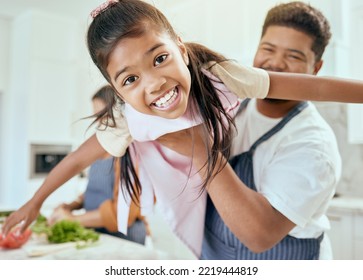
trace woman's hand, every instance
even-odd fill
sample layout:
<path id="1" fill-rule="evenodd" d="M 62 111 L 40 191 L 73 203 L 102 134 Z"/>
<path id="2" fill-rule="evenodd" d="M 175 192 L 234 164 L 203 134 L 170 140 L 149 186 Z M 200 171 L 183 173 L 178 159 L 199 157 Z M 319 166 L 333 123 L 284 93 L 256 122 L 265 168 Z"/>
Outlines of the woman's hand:
<path id="1" fill-rule="evenodd" d="M 50 225 L 52 225 L 61 220 L 73 220 L 73 216 L 71 212 L 68 208 L 59 206 L 59 207 L 56 208 L 48 219 L 49 226 Z"/>
<path id="2" fill-rule="evenodd" d="M 7 236 L 13 228 L 17 225 L 19 225 L 18 229 L 20 234 L 22 234 L 38 216 L 40 211 L 40 206 L 42 205 L 39 205 L 32 200 L 30 200 L 19 209 L 8 216 L 5 221 L 3 225 L 2 230 L 3 236 Z"/>

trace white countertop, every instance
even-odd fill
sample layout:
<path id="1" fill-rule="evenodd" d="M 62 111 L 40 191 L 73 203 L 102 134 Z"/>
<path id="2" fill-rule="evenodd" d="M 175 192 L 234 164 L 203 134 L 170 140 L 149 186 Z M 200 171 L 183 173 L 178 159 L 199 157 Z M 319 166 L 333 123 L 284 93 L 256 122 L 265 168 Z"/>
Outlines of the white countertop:
<path id="1" fill-rule="evenodd" d="M 38 238 L 33 238 L 26 243 L 22 248 L 10 250 L 7 250 L 0 248 L 0 260 L 15 260 L 38 259 L 42 260 L 46 259 L 55 260 L 122 260 L 164 260 L 171 259 L 175 257 L 159 250 L 155 250 L 151 248 L 148 248 L 139 244 L 105 234 L 100 234 L 100 240 L 86 248 L 78 249 L 73 244 L 64 246 L 65 248 L 61 249 L 56 247 L 61 244 L 55 244 L 54 249 L 58 249 L 50 253 L 36 257 L 31 257 L 30 252 L 36 248 L 42 248 L 52 246 L 43 241 Z"/>

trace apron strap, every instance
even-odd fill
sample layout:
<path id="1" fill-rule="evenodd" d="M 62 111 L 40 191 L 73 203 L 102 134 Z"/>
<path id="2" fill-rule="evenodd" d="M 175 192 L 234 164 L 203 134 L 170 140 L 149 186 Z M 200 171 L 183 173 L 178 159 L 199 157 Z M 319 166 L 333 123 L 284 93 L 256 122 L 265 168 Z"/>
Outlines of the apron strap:
<path id="1" fill-rule="evenodd" d="M 284 118 L 271 129 L 263 135 L 257 140 L 255 142 L 251 147 L 249 151 L 253 154 L 257 147 L 259 145 L 270 138 L 271 137 L 276 133 L 282 129 L 289 121 L 305 109 L 308 105 L 307 101 L 303 101 L 296 105 Z M 246 103 L 242 109 L 238 111 L 238 113 L 244 109 L 247 105 L 248 101 L 246 101 Z M 242 106 L 244 102 L 240 105 Z"/>

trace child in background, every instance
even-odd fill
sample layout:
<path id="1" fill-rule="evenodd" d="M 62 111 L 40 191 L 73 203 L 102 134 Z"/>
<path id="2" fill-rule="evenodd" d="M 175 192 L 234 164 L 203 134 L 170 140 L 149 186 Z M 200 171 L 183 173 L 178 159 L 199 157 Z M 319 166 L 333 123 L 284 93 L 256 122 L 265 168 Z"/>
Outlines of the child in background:
<path id="1" fill-rule="evenodd" d="M 131 152 L 123 156 L 121 177 L 129 196 L 142 192 L 140 199 L 143 214 L 147 214 L 154 202 L 154 195 L 164 211 L 165 216 L 171 227 L 182 240 L 189 246 L 196 256 L 200 255 L 204 221 L 206 194 L 200 186 L 206 186 L 224 167 L 228 158 L 233 129 L 233 116 L 239 103 L 238 97 L 276 98 L 295 100 L 316 100 L 354 102 L 363 102 L 363 82 L 314 77 L 306 75 L 267 72 L 263 70 L 243 67 L 229 61 L 222 56 L 198 44 L 184 43 L 175 32 L 163 14 L 154 7 L 142 1 L 135 0 L 107 1 L 92 13 L 94 19 L 88 31 L 88 45 L 92 59 L 107 80 L 114 88 L 125 103 L 124 109 L 116 106 L 115 114 L 116 125 L 101 129 L 81 146 L 77 151 L 64 159 L 51 173 L 33 197 L 6 220 L 3 230 L 6 234 L 12 226 L 22 221 L 24 229 L 35 219 L 44 200 L 65 181 L 104 154 L 105 150 L 114 156 L 122 156 L 132 140 Z M 205 176 L 196 175 L 197 170 L 191 164 L 190 158 L 179 154 L 161 145 L 156 141 L 160 136 L 193 127 L 201 125 L 204 150 L 208 155 L 205 164 Z M 129 210 L 121 206 L 118 211 L 119 229 L 125 232 Z M 137 159 L 141 184 L 131 163 Z M 113 118 L 109 110 L 105 117 Z"/>

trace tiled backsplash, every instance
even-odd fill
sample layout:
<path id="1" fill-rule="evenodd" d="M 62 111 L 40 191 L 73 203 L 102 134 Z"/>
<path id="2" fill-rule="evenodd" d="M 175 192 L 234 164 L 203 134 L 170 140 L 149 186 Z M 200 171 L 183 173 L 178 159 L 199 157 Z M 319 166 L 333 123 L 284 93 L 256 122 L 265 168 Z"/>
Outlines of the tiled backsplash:
<path id="1" fill-rule="evenodd" d="M 315 104 L 321 114 L 330 125 L 334 131 L 336 135 L 343 163 L 342 170 L 342 176 L 337 188 L 337 193 L 341 195 L 358 196 L 363 197 L 363 144 L 352 144 L 348 143 L 347 122 L 347 104 L 316 102 Z"/>

